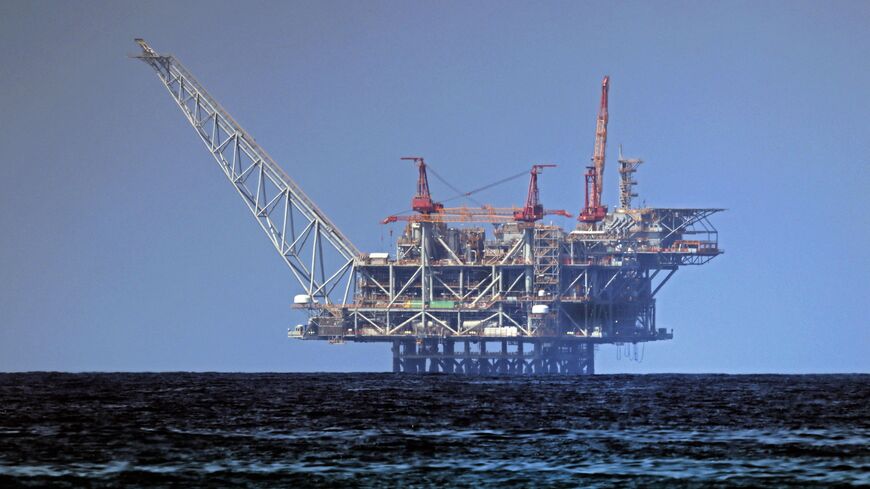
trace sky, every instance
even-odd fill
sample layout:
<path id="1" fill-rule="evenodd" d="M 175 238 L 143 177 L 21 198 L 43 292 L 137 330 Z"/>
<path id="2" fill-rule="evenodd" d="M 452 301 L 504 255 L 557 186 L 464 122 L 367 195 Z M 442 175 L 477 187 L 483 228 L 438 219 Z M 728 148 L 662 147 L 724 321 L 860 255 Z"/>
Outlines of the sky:
<path id="1" fill-rule="evenodd" d="M 299 287 L 149 67 L 127 56 L 139 51 L 132 38 L 144 37 L 157 51 L 174 54 L 363 251 L 389 251 L 391 228 L 377 224 L 384 216 L 406 208 L 415 184 L 415 169 L 399 157 L 420 154 L 449 181 L 471 189 L 545 162 L 560 165 L 541 175 L 541 198 L 548 208 L 580 209 L 583 190 L 582 172 L 591 155 L 601 77 L 610 74 L 609 164 L 604 179 L 604 200 L 613 207 L 617 201 L 616 144 L 645 161 L 637 174 L 639 200 L 651 206 L 728 208 L 714 218 L 725 254 L 704 266 L 682 268 L 658 294 L 658 326 L 674 330 L 674 341 L 645 344 L 636 362 L 609 346 L 599 348 L 596 367 L 599 373 L 795 373 L 870 372 L 868 299 L 870 107 L 870 2 L 501 2 L 218 2 L 58 2 L 0 1 L 0 166 L 10 179 L 0 193 L 0 371 L 387 371 L 392 363 L 385 344 L 329 344 L 288 340 L 285 331 L 302 320 L 289 306 Z M 521 178 L 477 197 L 496 206 L 522 203 L 527 182 Z M 453 192 L 432 180 L 436 199 Z"/>

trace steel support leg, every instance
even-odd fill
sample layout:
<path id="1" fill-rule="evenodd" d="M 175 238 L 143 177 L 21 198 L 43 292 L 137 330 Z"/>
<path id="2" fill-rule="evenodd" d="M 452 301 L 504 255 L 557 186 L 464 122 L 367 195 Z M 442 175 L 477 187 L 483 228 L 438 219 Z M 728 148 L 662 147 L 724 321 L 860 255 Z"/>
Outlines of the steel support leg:
<path id="1" fill-rule="evenodd" d="M 456 361 L 454 351 L 454 340 L 444 340 L 442 345 L 443 349 L 442 364 L 442 371 L 446 373 L 453 373 Z"/>
<path id="2" fill-rule="evenodd" d="M 399 340 L 394 340 L 392 343 L 392 350 L 393 362 L 392 364 L 394 373 L 400 373 L 402 370 L 400 351 L 401 346 Z"/>

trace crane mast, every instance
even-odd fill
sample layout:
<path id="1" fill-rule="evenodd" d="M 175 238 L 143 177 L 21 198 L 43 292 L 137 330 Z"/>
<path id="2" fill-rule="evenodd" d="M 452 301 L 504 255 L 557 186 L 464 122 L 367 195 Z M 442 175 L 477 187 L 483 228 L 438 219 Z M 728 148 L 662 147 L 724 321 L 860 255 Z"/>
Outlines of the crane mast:
<path id="1" fill-rule="evenodd" d="M 605 162 L 608 116 L 608 104 L 609 76 L 605 76 L 602 82 L 600 103 L 596 126 L 595 140 L 592 161 L 592 166 L 587 167 L 585 178 L 586 187 L 584 207 L 580 214 L 579 220 L 588 223 L 594 223 L 603 220 L 606 214 L 607 208 L 601 204 L 603 177 Z"/>
<path id="2" fill-rule="evenodd" d="M 538 182 L 538 175 L 542 172 L 544 168 L 552 168 L 557 166 L 550 164 L 538 164 L 531 167 L 529 185 L 525 205 L 521 211 L 514 212 L 514 220 L 531 223 L 541 220 L 545 214 L 555 214 L 570 217 L 564 210 L 545 211 L 540 201 Z"/>
<path id="3" fill-rule="evenodd" d="M 173 55 L 159 54 L 142 39 L 135 39 L 143 51 L 134 57 L 141 60 L 153 68 L 159 78 L 254 217 L 305 292 L 310 305 L 346 303 L 354 283 L 355 267 L 354 260 L 360 253 L 354 245 L 267 153 L 221 106 Z"/>
<path id="4" fill-rule="evenodd" d="M 401 160 L 414 161 L 418 168 L 418 174 L 417 189 L 411 203 L 413 210 L 422 214 L 430 214 L 438 211 L 443 208 L 443 204 L 433 201 L 429 188 L 426 164 L 422 157 L 402 157 Z"/>

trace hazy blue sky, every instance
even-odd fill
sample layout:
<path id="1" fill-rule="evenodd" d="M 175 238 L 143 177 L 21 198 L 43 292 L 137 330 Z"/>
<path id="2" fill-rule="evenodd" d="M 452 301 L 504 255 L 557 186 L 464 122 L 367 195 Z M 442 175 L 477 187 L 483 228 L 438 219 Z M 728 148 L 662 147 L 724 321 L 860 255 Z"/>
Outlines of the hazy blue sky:
<path id="1" fill-rule="evenodd" d="M 7 180 L 0 195 L 0 370 L 246 370 L 295 371 L 386 370 L 391 366 L 387 345 L 331 345 L 287 340 L 286 328 L 300 321 L 288 306 L 297 290 L 291 276 L 148 66 L 125 56 L 138 50 L 131 39 L 144 36 L 158 51 L 174 53 L 364 251 L 389 248 L 389 232 L 376 221 L 406 206 L 414 187 L 414 169 L 398 157 L 421 154 L 443 175 L 470 188 L 521 171 L 537 161 L 561 165 L 541 177 L 544 204 L 576 212 L 582 200 L 582 170 L 591 153 L 600 78 L 611 74 L 610 155 L 623 143 L 628 154 L 646 159 L 638 174 L 640 196 L 651 206 L 728 207 L 716 220 L 726 254 L 703 267 L 682 269 L 658 296 L 659 326 L 675 329 L 674 341 L 646 345 L 644 362 L 617 361 L 615 347 L 602 347 L 598 355 L 599 372 L 869 372 L 870 172 L 870 2 L 149 2 L 4 2 L 0 3 L 0 163 Z M 521 179 L 479 198 L 497 205 L 521 203 L 527 182 Z M 606 202 L 616 202 L 616 171 L 611 157 L 604 184 Z M 436 197 L 452 192 L 433 181 Z"/>

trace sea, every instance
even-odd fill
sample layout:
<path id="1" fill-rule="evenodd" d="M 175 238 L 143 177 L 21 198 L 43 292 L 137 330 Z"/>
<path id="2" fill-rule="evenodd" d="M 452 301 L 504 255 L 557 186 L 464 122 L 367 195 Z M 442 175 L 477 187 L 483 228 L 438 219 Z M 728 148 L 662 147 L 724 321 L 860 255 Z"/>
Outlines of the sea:
<path id="1" fill-rule="evenodd" d="M 837 487 L 870 486 L 870 375 L 598 375 L 586 377 L 481 377 L 393 374 L 66 373 L 0 373 L 0 487 L 637 487 Z"/>

